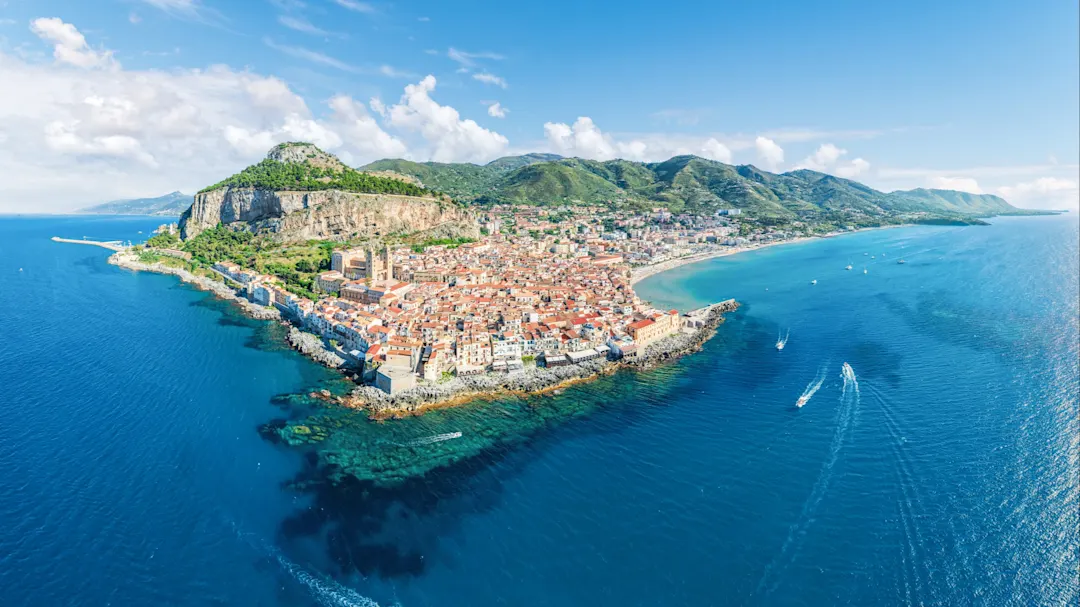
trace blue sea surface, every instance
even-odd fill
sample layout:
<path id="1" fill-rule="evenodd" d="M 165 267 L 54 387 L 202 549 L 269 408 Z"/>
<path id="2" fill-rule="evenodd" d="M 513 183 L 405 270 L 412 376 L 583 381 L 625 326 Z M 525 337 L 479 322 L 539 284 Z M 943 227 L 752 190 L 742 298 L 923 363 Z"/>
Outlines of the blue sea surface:
<path id="1" fill-rule="evenodd" d="M 653 371 L 617 373 L 552 396 L 501 399 L 384 423 L 280 397 L 329 385 L 342 390 L 341 378 L 287 349 L 278 324 L 246 320 L 230 305 L 166 276 L 122 270 L 106 263 L 107 250 L 49 241 L 50 236 L 140 240 L 162 220 L 148 217 L 0 217 L 0 605 L 364 605 L 441 606 L 950 604 L 1074 605 L 1080 602 L 1080 237 L 1076 216 L 994 219 L 990 227 L 921 227 L 880 230 L 769 248 L 685 266 L 652 277 L 636 286 L 643 298 L 681 310 L 732 297 L 743 303 L 700 352 Z M 380 453 L 405 446 L 418 465 L 391 487 L 335 477 L 325 461 L 384 465 Z M 293 448 L 264 430 L 312 414 L 313 406 L 332 433 L 324 443 Z M 795 402 L 821 382 L 804 407 Z M 428 442 L 401 437 L 456 436 Z"/>

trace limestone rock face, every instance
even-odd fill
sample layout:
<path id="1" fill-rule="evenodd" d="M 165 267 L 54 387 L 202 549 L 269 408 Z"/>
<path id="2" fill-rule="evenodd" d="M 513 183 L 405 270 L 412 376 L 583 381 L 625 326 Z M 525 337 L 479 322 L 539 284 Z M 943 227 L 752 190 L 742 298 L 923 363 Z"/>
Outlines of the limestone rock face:
<path id="1" fill-rule="evenodd" d="M 331 190 L 309 191 L 278 191 L 254 188 L 228 186 L 196 195 L 194 203 L 181 217 L 179 225 L 182 238 L 187 239 L 220 223 L 235 229 L 241 229 L 269 235 L 282 242 L 313 239 L 343 240 L 355 237 L 384 236 L 393 233 L 410 234 L 418 232 L 429 233 L 434 237 L 479 237 L 479 226 L 473 214 L 465 208 L 438 199 L 386 194 L 366 194 Z M 285 148 L 290 154 L 301 146 Z"/>

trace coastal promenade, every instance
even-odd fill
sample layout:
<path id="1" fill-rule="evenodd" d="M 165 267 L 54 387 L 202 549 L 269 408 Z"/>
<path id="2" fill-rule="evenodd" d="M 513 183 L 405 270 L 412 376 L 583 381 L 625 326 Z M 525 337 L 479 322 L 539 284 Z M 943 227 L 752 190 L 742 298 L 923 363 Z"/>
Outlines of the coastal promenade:
<path id="1" fill-rule="evenodd" d="M 68 239 L 55 236 L 50 239 L 56 242 L 78 244 L 97 246 L 117 252 L 123 251 L 126 247 L 122 243 L 122 241 L 99 241 L 84 239 Z"/>

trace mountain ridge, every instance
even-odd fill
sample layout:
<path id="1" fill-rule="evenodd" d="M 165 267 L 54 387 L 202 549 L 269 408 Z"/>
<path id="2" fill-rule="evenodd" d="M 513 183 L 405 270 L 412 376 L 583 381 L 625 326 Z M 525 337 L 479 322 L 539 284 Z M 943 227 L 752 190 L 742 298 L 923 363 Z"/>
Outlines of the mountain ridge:
<path id="1" fill-rule="evenodd" d="M 154 197 L 115 200 L 106 202 L 80 209 L 76 212 L 84 214 L 118 214 L 178 217 L 192 204 L 195 196 L 177 191 L 165 195 Z"/>
<path id="2" fill-rule="evenodd" d="M 845 216 L 883 217 L 901 215 L 930 215 L 941 218 L 974 217 L 1026 213 L 996 195 L 923 189 L 883 192 L 856 181 L 804 168 L 776 174 L 751 165 L 732 165 L 692 155 L 676 156 L 661 162 L 646 163 L 619 159 L 604 161 L 531 154 L 515 157 L 504 157 L 483 165 L 464 163 L 420 163 L 399 159 L 383 159 L 364 166 L 359 170 L 388 170 L 417 178 L 426 186 L 443 191 L 462 202 L 549 205 L 575 204 L 638 207 L 666 206 L 673 212 L 708 214 L 725 209 L 739 209 L 748 215 L 772 221 L 811 220 L 828 217 L 838 220 Z"/>

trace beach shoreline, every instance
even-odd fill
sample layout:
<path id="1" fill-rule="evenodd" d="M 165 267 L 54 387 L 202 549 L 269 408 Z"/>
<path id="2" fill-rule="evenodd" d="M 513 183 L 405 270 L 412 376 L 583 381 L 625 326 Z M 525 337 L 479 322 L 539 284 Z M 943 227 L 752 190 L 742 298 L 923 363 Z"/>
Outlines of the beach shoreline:
<path id="1" fill-rule="evenodd" d="M 657 263 L 634 267 L 631 271 L 631 282 L 632 286 L 650 277 L 680 267 L 717 258 L 730 256 L 752 251 L 760 250 L 780 245 L 798 244 L 818 240 L 853 234 L 867 231 L 907 227 L 913 227 L 919 224 L 901 224 L 864 228 L 854 230 L 828 233 L 822 235 L 806 236 L 780 241 L 776 241 L 750 246 L 727 247 L 713 251 L 667 260 Z"/>

